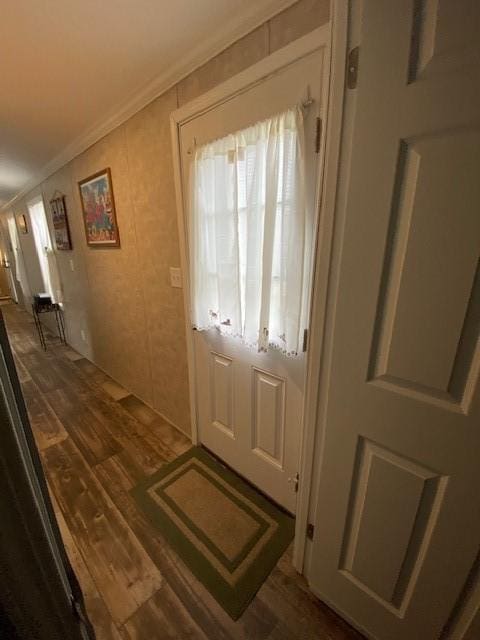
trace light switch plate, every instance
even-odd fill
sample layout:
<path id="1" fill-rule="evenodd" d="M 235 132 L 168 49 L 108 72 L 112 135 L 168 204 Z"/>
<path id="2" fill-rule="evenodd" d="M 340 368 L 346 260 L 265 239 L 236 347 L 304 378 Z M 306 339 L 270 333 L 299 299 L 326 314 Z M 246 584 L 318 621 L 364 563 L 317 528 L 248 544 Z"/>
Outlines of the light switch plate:
<path id="1" fill-rule="evenodd" d="M 171 286 L 174 287 L 178 288 L 182 288 L 182 276 L 181 269 L 177 267 L 170 267 L 170 278 Z"/>
<path id="2" fill-rule="evenodd" d="M 72 272 L 75 270 L 74 262 L 73 259 L 70 259 L 69 262 L 70 268 Z"/>

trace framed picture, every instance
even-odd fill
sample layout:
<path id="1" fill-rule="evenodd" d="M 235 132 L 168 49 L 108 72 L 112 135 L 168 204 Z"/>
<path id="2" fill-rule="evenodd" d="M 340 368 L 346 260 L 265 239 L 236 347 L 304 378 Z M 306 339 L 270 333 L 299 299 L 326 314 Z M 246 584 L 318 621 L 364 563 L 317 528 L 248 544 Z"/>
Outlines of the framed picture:
<path id="1" fill-rule="evenodd" d="M 120 242 L 116 216 L 110 169 L 107 168 L 79 182 L 79 186 L 87 243 L 90 247 L 120 247 Z"/>
<path id="2" fill-rule="evenodd" d="M 26 217 L 23 213 L 17 217 L 17 224 L 18 228 L 22 234 L 27 234 L 28 232 Z"/>
<path id="3" fill-rule="evenodd" d="M 66 208 L 65 201 L 65 196 L 61 195 L 50 201 L 53 223 L 55 244 L 57 250 L 71 250 L 72 246 Z"/>

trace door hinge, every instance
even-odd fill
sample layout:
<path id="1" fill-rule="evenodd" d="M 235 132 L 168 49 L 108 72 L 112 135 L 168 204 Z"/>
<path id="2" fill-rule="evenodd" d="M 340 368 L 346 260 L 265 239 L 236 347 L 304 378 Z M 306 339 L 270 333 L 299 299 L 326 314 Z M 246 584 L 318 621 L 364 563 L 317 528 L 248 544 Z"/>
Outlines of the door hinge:
<path id="1" fill-rule="evenodd" d="M 310 523 L 307 526 L 306 534 L 308 539 L 313 540 L 315 526 L 314 528 L 314 525 Z"/>
<path id="2" fill-rule="evenodd" d="M 302 351 L 305 352 L 307 351 L 308 343 L 308 329 L 304 329 Z"/>
<path id="3" fill-rule="evenodd" d="M 322 120 L 319 116 L 316 119 L 315 141 L 315 153 L 319 153 L 320 152 L 320 148 L 322 132 Z"/>
<path id="4" fill-rule="evenodd" d="M 358 71 L 359 57 L 359 46 L 358 46 L 351 49 L 348 55 L 347 64 L 347 85 L 348 89 L 355 89 L 357 86 Z"/>

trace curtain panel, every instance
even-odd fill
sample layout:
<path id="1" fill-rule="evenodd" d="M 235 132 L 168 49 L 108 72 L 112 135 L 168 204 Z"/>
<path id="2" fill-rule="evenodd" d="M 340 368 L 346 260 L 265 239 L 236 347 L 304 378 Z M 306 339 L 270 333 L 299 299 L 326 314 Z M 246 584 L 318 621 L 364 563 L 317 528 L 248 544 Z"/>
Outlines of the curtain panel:
<path id="1" fill-rule="evenodd" d="M 303 112 L 299 106 L 196 149 L 191 175 L 190 257 L 192 292 L 192 323 L 199 330 L 217 329 L 261 351 L 274 347 L 289 355 L 297 355 L 302 349 L 304 329 L 307 325 L 310 252 L 306 242 L 306 210 Z"/>

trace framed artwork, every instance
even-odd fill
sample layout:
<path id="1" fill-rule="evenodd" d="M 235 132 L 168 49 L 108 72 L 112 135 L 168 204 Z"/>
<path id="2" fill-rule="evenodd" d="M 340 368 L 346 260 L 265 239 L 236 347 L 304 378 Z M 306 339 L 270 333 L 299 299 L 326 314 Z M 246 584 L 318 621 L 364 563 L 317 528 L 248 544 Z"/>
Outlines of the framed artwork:
<path id="1" fill-rule="evenodd" d="M 19 231 L 23 234 L 27 234 L 28 232 L 26 217 L 23 213 L 17 217 L 17 224 Z"/>
<path id="2" fill-rule="evenodd" d="M 55 244 L 57 250 L 71 250 L 72 246 L 66 208 L 65 201 L 65 196 L 60 195 L 50 200 L 50 203 L 52 214 L 54 233 Z"/>
<path id="3" fill-rule="evenodd" d="M 80 196 L 85 227 L 87 245 L 93 247 L 120 247 L 120 242 L 116 216 L 110 169 L 107 168 L 79 182 Z"/>

